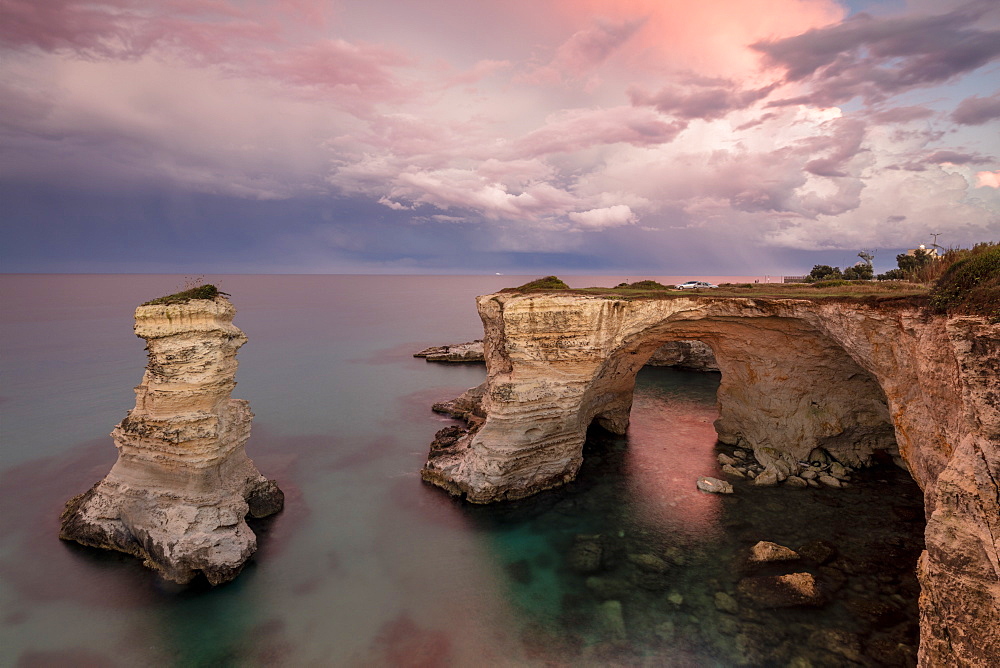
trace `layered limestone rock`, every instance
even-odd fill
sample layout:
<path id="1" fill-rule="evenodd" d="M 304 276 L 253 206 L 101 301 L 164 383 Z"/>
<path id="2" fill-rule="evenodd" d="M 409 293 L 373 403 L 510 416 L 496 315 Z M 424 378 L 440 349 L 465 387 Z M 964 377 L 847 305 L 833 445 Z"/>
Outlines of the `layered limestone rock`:
<path id="1" fill-rule="evenodd" d="M 710 346 L 722 372 L 717 429 L 721 441 L 753 449 L 756 460 L 778 472 L 821 448 L 847 467 L 863 465 L 879 450 L 903 463 L 924 491 L 927 519 L 926 550 L 918 566 L 922 584 L 921 665 L 985 665 L 983 657 L 1000 657 L 1000 382 L 1000 327 L 979 318 L 930 316 L 914 308 L 778 299 L 725 298 L 701 296 L 656 300 L 627 300 L 585 295 L 500 293 L 477 299 L 484 326 L 488 378 L 477 414 L 486 416 L 436 450 L 422 471 L 423 479 L 478 503 L 523 497 L 571 480 L 580 468 L 586 431 L 593 421 L 618 434 L 627 429 L 636 372 L 667 340 L 701 340 Z"/>
<path id="2" fill-rule="evenodd" d="M 424 358 L 431 362 L 470 363 L 484 362 L 483 344 L 482 339 L 470 342 L 431 347 L 414 353 L 414 357 Z"/>
<path id="3" fill-rule="evenodd" d="M 665 343 L 650 356 L 646 363 L 651 366 L 675 367 L 701 371 L 718 371 L 719 368 L 711 348 L 702 341 L 669 341 Z M 412 356 L 423 358 L 431 362 L 468 363 L 485 361 L 483 340 L 477 340 L 472 342 L 431 347 L 417 352 Z"/>
<path id="4" fill-rule="evenodd" d="M 675 367 L 685 369 L 701 371 L 719 371 L 719 367 L 711 348 L 703 342 L 695 340 L 666 342 L 651 355 L 645 364 L 653 366 Z"/>
<path id="5" fill-rule="evenodd" d="M 135 333 L 146 340 L 149 359 L 141 384 L 136 388 L 136 405 L 111 433 L 120 456 L 108 475 L 90 490 L 70 500 L 63 514 L 60 537 L 94 547 L 123 551 L 141 558 L 169 580 L 185 584 L 201 571 L 212 585 L 233 579 L 257 548 L 256 537 L 245 521 L 246 516 L 264 517 L 280 511 L 284 497 L 277 485 L 260 474 L 244 450 L 253 416 L 247 401 L 231 398 L 237 366 L 236 351 L 248 339 L 231 323 L 236 310 L 222 295 L 211 299 L 193 299 L 180 303 L 138 306 L 135 315 Z"/>

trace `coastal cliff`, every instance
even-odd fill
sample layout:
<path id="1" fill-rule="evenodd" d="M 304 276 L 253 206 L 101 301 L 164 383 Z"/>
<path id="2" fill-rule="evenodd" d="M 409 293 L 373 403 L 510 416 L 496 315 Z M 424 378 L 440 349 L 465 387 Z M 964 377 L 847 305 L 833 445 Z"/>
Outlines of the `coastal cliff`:
<path id="1" fill-rule="evenodd" d="M 488 379 L 470 429 L 437 439 L 422 473 L 423 479 L 477 503 L 519 498 L 571 481 L 579 470 L 587 428 L 594 422 L 617 434 L 626 432 L 636 372 L 666 341 L 697 339 L 711 346 L 722 373 L 716 429 L 722 442 L 752 449 L 757 460 L 781 470 L 780 460 L 791 466 L 820 447 L 843 465 L 862 466 L 881 451 L 906 467 L 925 493 L 926 547 L 917 569 L 922 584 L 920 665 L 986 666 L 1000 655 L 1000 396 L 1000 326 L 974 316 L 952 317 L 928 315 L 915 307 L 786 299 L 692 297 L 634 300 L 589 295 L 499 293 L 477 299 L 484 326 Z"/>
<path id="2" fill-rule="evenodd" d="M 168 580 L 184 584 L 201 572 L 212 585 L 234 579 L 257 548 L 256 537 L 245 521 L 247 514 L 257 518 L 277 513 L 283 507 L 283 494 L 274 482 L 264 478 L 244 452 L 253 416 L 247 401 L 231 398 L 237 366 L 236 352 L 248 339 L 232 322 L 236 310 L 222 294 L 206 299 L 183 299 L 176 303 L 148 303 L 135 311 L 135 334 L 146 340 L 149 359 L 141 384 L 136 389 L 136 405 L 111 433 L 120 456 L 107 476 L 88 491 L 70 500 L 63 513 L 60 537 L 94 547 L 121 551 L 138 557 Z"/>

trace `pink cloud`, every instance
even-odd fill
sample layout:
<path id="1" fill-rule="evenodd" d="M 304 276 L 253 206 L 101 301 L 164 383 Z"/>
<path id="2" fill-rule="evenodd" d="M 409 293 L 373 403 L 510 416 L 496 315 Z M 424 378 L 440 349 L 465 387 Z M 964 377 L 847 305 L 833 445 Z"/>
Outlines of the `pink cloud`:
<path id="1" fill-rule="evenodd" d="M 1000 188 L 1000 170 L 996 171 L 981 171 L 976 174 L 976 187 Z"/>
<path id="2" fill-rule="evenodd" d="M 629 96 L 633 105 L 652 106 L 664 113 L 687 119 L 707 119 L 722 118 L 731 111 L 745 108 L 768 95 L 776 86 L 772 85 L 750 90 L 741 90 L 737 83 L 713 80 L 708 85 L 683 87 L 672 85 L 663 88 L 655 93 L 650 93 L 636 86 L 629 90 Z"/>
<path id="3" fill-rule="evenodd" d="M 685 127 L 687 123 L 667 120 L 652 110 L 624 106 L 607 109 L 576 109 L 563 111 L 550 116 L 542 127 L 527 134 L 515 143 L 514 155 L 527 156 L 579 151 L 598 145 L 626 143 L 636 146 L 647 146 L 661 144 L 673 140 Z"/>
<path id="4" fill-rule="evenodd" d="M 564 78 L 579 79 L 591 73 L 635 34 L 644 21 L 640 18 L 617 23 L 611 23 L 601 20 L 594 21 L 594 25 L 577 32 L 559 46 L 551 62 L 534 70 L 523 80 L 534 83 L 556 83 Z"/>
<path id="5" fill-rule="evenodd" d="M 581 16 L 599 16 L 611 23 L 637 25 L 636 32 L 621 44 L 623 58 L 629 67 L 640 66 L 658 71 L 686 69 L 714 76 L 740 77 L 757 71 L 758 57 L 747 46 L 761 40 L 794 36 L 810 29 L 831 24 L 844 17 L 844 8 L 833 0 L 742 0 L 738 2 L 691 2 L 687 0 L 558 0 L 557 5 L 566 20 L 571 21 Z"/>
<path id="6" fill-rule="evenodd" d="M 285 50 L 257 59 L 255 64 L 245 63 L 246 68 L 254 68 L 282 83 L 290 86 L 339 96 L 345 107 L 369 106 L 378 102 L 401 102 L 414 92 L 399 82 L 392 69 L 411 62 L 402 54 L 384 47 L 336 39 L 310 43 L 303 46 Z"/>

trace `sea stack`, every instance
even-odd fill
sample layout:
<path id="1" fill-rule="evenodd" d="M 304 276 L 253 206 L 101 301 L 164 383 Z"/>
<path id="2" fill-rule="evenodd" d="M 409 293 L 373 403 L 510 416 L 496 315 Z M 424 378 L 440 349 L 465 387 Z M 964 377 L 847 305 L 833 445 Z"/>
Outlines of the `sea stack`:
<path id="1" fill-rule="evenodd" d="M 201 572 L 213 586 L 234 579 L 257 548 L 256 536 L 245 521 L 246 516 L 265 517 L 283 509 L 283 494 L 275 483 L 263 477 L 244 451 L 253 416 L 247 401 L 231 398 L 237 366 L 236 352 L 248 339 L 232 322 L 236 309 L 215 287 L 206 285 L 146 303 L 136 308 L 134 332 L 146 341 L 149 360 L 141 383 L 136 389 L 136 405 L 111 433 L 120 456 L 108 475 L 91 489 L 69 501 L 63 513 L 60 537 L 94 547 L 117 550 L 140 557 L 167 580 L 185 584 Z"/>

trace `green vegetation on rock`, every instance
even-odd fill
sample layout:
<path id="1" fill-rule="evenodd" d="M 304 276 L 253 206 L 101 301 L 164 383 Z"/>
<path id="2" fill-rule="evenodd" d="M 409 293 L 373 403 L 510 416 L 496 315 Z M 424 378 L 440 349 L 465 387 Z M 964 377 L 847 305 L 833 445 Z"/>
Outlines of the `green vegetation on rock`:
<path id="1" fill-rule="evenodd" d="M 202 299 L 211 300 L 220 295 L 228 296 L 228 294 L 218 290 L 216 286 L 208 284 L 198 286 L 170 295 L 165 296 L 142 303 L 143 306 L 152 305 L 180 304 L 197 299 Z"/>
<path id="2" fill-rule="evenodd" d="M 513 290 L 524 292 L 535 291 L 560 290 L 566 290 L 570 287 L 559 278 L 553 275 L 538 279 L 522 285 Z"/>
<path id="3" fill-rule="evenodd" d="M 645 290 L 668 290 L 673 289 L 673 287 L 664 285 L 656 281 L 650 280 L 642 280 L 630 284 L 626 283 L 619 284 L 617 287 L 622 289 Z"/>
<path id="4" fill-rule="evenodd" d="M 950 265 L 937 281 L 931 293 L 931 307 L 939 312 L 984 314 L 995 322 L 1000 322 L 1000 244 L 992 243 L 982 243 L 965 252 L 963 257 Z"/>

